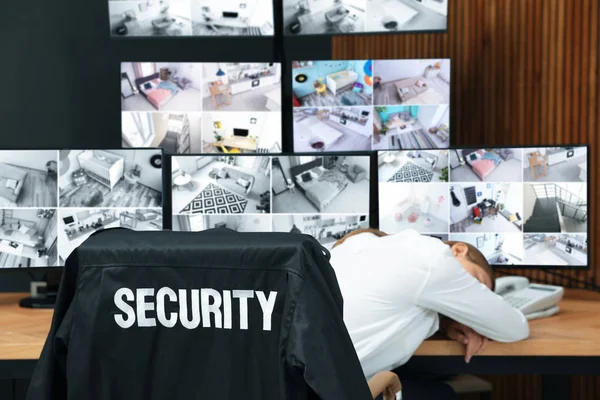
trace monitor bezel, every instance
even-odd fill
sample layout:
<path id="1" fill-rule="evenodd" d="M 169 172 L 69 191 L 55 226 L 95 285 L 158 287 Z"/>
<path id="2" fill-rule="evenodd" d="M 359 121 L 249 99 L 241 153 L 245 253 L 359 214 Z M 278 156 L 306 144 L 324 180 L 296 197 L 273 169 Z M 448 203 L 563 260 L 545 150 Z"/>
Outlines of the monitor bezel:
<path id="1" fill-rule="evenodd" d="M 126 148 L 112 147 L 108 148 L 90 147 L 47 148 L 18 148 L 13 147 L 9 148 L 1 148 L 0 152 L 5 151 L 56 151 L 57 153 L 63 150 L 71 151 L 84 150 L 103 150 L 107 151 L 116 150 L 121 151 L 126 150 L 130 151 L 143 150 L 152 150 L 160 153 L 161 157 L 161 169 L 162 181 L 161 206 L 163 217 L 162 229 L 165 230 L 168 225 L 165 219 L 165 205 L 166 207 L 165 195 L 168 189 L 165 173 L 165 161 L 168 157 L 165 153 L 163 148 L 139 147 L 130 147 Z M 61 271 L 65 268 L 64 264 L 60 266 L 30 267 L 12 267 L 0 268 L 0 273 L 7 271 L 25 271 L 29 273 L 42 273 L 56 271 Z M 61 208 L 57 205 L 56 210 Z M 57 229 L 59 229 L 58 224 L 58 219 L 57 222 Z"/>

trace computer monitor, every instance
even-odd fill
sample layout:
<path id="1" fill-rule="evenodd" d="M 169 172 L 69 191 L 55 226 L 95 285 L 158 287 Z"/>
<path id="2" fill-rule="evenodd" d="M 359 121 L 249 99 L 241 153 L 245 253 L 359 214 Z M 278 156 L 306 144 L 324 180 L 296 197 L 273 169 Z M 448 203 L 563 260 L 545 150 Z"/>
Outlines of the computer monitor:
<path id="1" fill-rule="evenodd" d="M 242 129 L 234 128 L 233 130 L 233 134 L 234 136 L 243 137 L 247 137 L 249 134 L 249 130 L 247 129 Z"/>
<path id="2" fill-rule="evenodd" d="M 296 232 L 312 235 L 327 247 L 352 230 L 369 227 L 370 183 L 370 156 L 328 154 L 324 155 L 305 154 L 301 155 L 259 156 L 223 154 L 219 156 L 207 155 L 183 155 L 171 157 L 173 190 L 172 194 L 173 230 L 184 231 L 198 231 L 219 227 L 229 228 L 241 232 Z"/>
<path id="3" fill-rule="evenodd" d="M 282 151 L 281 95 L 281 65 L 277 63 L 196 63 L 160 62 L 122 62 L 120 77 L 121 81 L 122 139 L 123 147 L 160 147 L 168 154 L 216 153 L 230 150 L 251 153 L 278 153 Z"/>
<path id="4" fill-rule="evenodd" d="M 162 151 L 158 149 L 128 149 L 104 150 L 83 149 L 79 150 L 0 150 L 0 269 L 62 267 L 72 251 L 96 231 L 114 227 L 123 227 L 140 230 L 159 230 L 163 228 L 162 202 Z"/>
<path id="5" fill-rule="evenodd" d="M 284 35 L 333 35 L 377 33 L 426 32 L 442 32 L 447 30 L 448 0 L 397 0 L 393 1 L 383 0 L 324 0 L 320 1 L 300 0 L 283 0 Z"/>
<path id="6" fill-rule="evenodd" d="M 448 239 L 470 243 L 481 251 L 491 265 L 504 268 L 589 268 L 588 225 L 588 159 L 587 146 L 566 146 L 562 147 L 491 148 L 455 148 L 444 150 L 421 150 L 378 153 L 379 209 L 379 229 L 392 233 L 411 228 L 433 236 L 442 235 Z"/>
<path id="7" fill-rule="evenodd" d="M 428 149 L 438 149 L 449 148 L 450 141 L 450 59 L 405 59 L 401 60 L 342 60 L 298 61 L 292 62 L 293 116 L 293 147 L 295 152 L 335 152 Z"/>
<path id="8" fill-rule="evenodd" d="M 111 36 L 120 38 L 135 37 L 168 37 L 235 36 L 274 36 L 274 13 L 272 0 L 247 0 L 243 1 L 223 0 L 172 0 L 150 1 L 143 0 L 125 1 L 108 0 L 108 5 Z"/>

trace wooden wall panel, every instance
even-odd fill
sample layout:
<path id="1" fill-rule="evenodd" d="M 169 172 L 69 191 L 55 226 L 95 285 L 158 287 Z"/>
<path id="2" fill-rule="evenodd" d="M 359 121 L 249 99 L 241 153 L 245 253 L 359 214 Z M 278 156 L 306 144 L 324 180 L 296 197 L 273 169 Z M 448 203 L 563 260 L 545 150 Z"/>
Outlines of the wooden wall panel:
<path id="1" fill-rule="evenodd" d="M 590 144 L 590 233 L 589 244 L 592 268 L 588 271 L 573 271 L 556 274 L 537 270 L 523 271 L 530 279 L 567 286 L 584 287 L 600 284 L 599 244 L 600 216 L 598 208 L 598 171 L 600 167 L 600 111 L 599 90 L 600 6 L 597 0 L 450 0 L 448 32 L 444 34 L 378 35 L 335 37 L 332 41 L 333 59 L 450 58 L 452 63 L 451 92 L 451 120 L 452 144 L 470 146 L 484 144 L 488 146 L 517 145 L 552 145 L 586 143 Z M 490 378 L 498 389 L 494 399 L 541 399 L 540 377 L 505 376 Z M 594 399 L 600 389 L 600 378 L 572 377 L 572 399 Z"/>
<path id="2" fill-rule="evenodd" d="M 556 274 L 533 270 L 522 272 L 531 279 L 568 286 L 583 287 L 600 284 L 600 268 L 598 261 L 600 218 L 596 206 L 600 143 L 597 137 L 600 133 L 599 68 L 598 52 L 600 40 L 599 21 L 599 0 L 452 0 L 450 4 L 448 30 L 446 34 L 376 35 L 336 37 L 332 39 L 333 59 L 394 58 L 450 58 L 452 65 L 451 90 L 451 128 L 453 145 L 552 145 L 590 143 L 591 198 L 590 243 L 592 269 L 588 271 L 574 271 Z"/>

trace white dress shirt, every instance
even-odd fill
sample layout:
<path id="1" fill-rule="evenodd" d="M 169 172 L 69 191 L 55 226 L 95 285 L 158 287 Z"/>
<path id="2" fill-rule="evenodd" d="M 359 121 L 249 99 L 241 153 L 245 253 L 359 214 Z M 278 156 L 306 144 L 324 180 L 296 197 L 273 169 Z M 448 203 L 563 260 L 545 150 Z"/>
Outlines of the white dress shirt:
<path id="1" fill-rule="evenodd" d="M 467 272 L 452 254 L 449 246 L 438 239 L 421 235 L 413 230 L 406 230 L 401 233 L 384 237 L 378 237 L 370 233 L 363 233 L 349 238 L 331 251 L 331 263 L 336 273 L 344 301 L 344 320 L 360 360 L 365 376 L 369 378 L 379 371 L 393 369 L 407 362 L 423 341 L 435 333 L 439 326 L 439 313 L 470 327 L 482 335 L 496 341 L 511 342 L 526 339 L 529 334 L 528 322 L 522 313 L 510 305 Z"/>

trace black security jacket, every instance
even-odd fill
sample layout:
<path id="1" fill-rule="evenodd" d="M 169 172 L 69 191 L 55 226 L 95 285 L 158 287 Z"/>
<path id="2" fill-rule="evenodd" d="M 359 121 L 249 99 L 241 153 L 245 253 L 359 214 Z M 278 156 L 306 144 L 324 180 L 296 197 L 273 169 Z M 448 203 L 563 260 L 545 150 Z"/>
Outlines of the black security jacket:
<path id="1" fill-rule="evenodd" d="M 95 233 L 67 259 L 51 329 L 30 385 L 27 399 L 119 400 L 234 399 L 256 400 L 287 399 L 370 399 L 370 393 L 352 343 L 342 320 L 342 296 L 325 251 L 313 238 L 304 235 L 273 233 L 239 233 L 224 229 L 197 232 L 142 232 L 114 229 Z"/>

